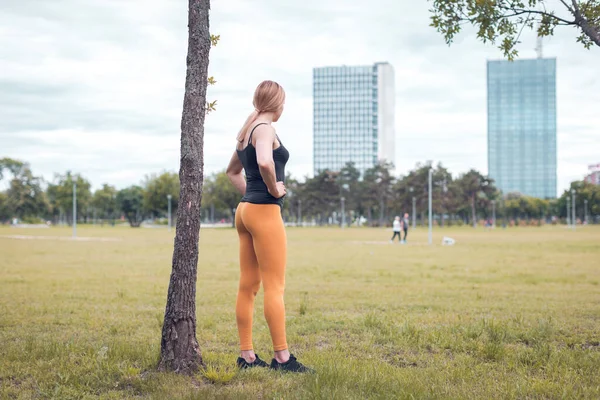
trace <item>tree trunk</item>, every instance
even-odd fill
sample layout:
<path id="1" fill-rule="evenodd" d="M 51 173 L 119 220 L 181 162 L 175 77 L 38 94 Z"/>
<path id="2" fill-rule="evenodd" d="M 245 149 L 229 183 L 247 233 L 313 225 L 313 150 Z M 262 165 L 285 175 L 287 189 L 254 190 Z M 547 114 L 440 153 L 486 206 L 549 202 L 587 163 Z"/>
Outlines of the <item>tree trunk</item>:
<path id="1" fill-rule="evenodd" d="M 590 39 L 598 46 L 600 46 L 600 28 L 591 24 L 587 18 L 582 15 L 581 10 L 579 6 L 576 1 L 572 0 L 573 6 L 572 12 L 575 17 L 575 22 Z"/>
<path id="2" fill-rule="evenodd" d="M 180 184 L 180 205 L 177 210 L 176 232 L 169 288 L 162 333 L 159 369 L 189 374 L 204 365 L 196 336 L 196 291 L 200 213 L 203 178 L 203 143 L 207 80 L 210 47 L 209 18 L 210 0 L 189 0 L 188 28 L 189 32 L 186 82 L 181 127 Z"/>

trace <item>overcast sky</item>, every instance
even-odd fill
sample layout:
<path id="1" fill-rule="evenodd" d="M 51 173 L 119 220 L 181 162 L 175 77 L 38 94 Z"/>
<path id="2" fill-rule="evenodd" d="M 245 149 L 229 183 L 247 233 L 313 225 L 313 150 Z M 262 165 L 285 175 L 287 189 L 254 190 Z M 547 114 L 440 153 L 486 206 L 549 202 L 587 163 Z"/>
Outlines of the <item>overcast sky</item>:
<path id="1" fill-rule="evenodd" d="M 209 89 L 209 98 L 218 100 L 218 110 L 208 116 L 205 131 L 205 171 L 209 173 L 224 169 L 234 147 L 236 132 L 253 108 L 251 102 L 254 88 L 264 78 L 279 81 L 287 92 L 286 111 L 277 126 L 278 133 L 291 152 L 289 169 L 296 178 L 312 174 L 312 67 L 332 65 L 366 65 L 385 60 L 394 65 L 396 77 L 396 167 L 401 175 L 425 159 L 440 161 L 456 175 L 473 167 L 487 173 L 486 116 L 486 60 L 503 57 L 497 48 L 476 41 L 472 28 L 459 35 L 451 48 L 444 43 L 442 36 L 429 26 L 429 2 L 422 0 L 310 0 L 213 0 L 210 31 L 222 37 L 211 53 L 209 72 L 218 82 Z M 147 173 L 179 170 L 179 141 L 187 43 L 187 0 L 2 0 L 0 4 L 0 157 L 8 156 L 30 162 L 34 172 L 52 181 L 54 173 L 71 170 L 87 177 L 95 188 L 106 182 L 121 187 L 140 182 Z M 576 30 L 558 27 L 556 37 L 544 41 L 544 56 L 557 58 L 558 148 L 559 191 L 586 174 L 588 164 L 600 162 L 600 75 L 600 49 L 586 50 L 575 42 Z M 521 59 L 535 57 L 535 36 L 527 31 L 520 46 Z"/>

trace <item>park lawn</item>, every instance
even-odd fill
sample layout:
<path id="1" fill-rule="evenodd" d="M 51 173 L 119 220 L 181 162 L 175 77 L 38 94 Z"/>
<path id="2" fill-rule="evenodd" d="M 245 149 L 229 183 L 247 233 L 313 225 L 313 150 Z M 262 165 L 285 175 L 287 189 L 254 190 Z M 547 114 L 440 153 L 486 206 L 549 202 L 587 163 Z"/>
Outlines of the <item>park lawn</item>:
<path id="1" fill-rule="evenodd" d="M 600 227 L 583 227 L 574 232 L 562 227 L 520 228 L 488 230 L 467 228 L 437 229 L 434 233 L 434 246 L 428 246 L 426 230 L 410 231 L 409 245 L 389 244 L 389 230 L 371 229 L 288 228 L 289 253 L 286 296 L 288 342 L 299 359 L 318 371 L 312 375 L 279 374 L 268 370 L 237 371 L 233 366 L 238 353 L 234 308 L 238 276 L 236 233 L 231 229 L 207 229 L 201 231 L 197 294 L 197 335 L 208 368 L 191 378 L 156 371 L 174 235 L 163 229 L 79 227 L 78 236 L 92 238 L 85 241 L 58 240 L 70 236 L 69 228 L 15 229 L 0 227 L 0 398 L 113 399 L 135 398 L 166 399 L 236 399 L 271 398 L 302 399 L 429 398 L 480 399 L 503 398 L 600 398 Z M 264 360 L 271 361 L 270 340 L 262 312 L 262 293 L 257 299 L 254 334 L 255 348 Z M 458 240 L 453 247 L 439 245 L 444 234 Z M 45 239 L 27 240 L 5 237 L 9 235 L 39 235 Z"/>

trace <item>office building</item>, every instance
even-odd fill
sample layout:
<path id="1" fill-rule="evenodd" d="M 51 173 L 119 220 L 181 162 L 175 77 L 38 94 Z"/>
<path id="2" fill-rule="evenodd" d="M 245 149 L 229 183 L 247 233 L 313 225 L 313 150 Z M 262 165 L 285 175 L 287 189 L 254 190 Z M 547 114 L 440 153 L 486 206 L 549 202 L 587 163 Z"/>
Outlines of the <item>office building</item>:
<path id="1" fill-rule="evenodd" d="M 557 165 L 556 96 L 556 59 L 537 59 L 509 61 L 487 61 L 488 152 L 488 175 L 495 180 L 496 186 L 505 193 L 516 192 L 526 195 L 541 198 L 555 198 L 557 191 Z"/>
<path id="2" fill-rule="evenodd" d="M 373 166 L 379 161 L 387 161 L 395 163 L 395 88 L 393 67 L 388 63 L 377 63 L 371 66 L 343 66 L 314 68 L 313 73 L 313 92 L 314 174 L 324 170 L 338 171 L 349 162 L 354 162 L 357 169 L 362 173 Z"/>
<path id="3" fill-rule="evenodd" d="M 592 165 L 589 165 L 588 170 L 589 168 L 589 173 L 585 178 L 584 180 L 589 183 L 596 185 L 600 185 L 600 163 Z"/>

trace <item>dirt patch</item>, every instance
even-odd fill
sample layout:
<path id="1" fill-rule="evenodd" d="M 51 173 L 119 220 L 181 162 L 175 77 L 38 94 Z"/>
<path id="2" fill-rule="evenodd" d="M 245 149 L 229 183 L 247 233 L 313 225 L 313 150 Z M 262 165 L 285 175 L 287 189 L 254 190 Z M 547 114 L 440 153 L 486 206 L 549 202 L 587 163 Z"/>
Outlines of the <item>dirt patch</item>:
<path id="1" fill-rule="evenodd" d="M 324 341 L 319 341 L 315 344 L 315 348 L 320 351 L 329 349 L 332 347 L 328 342 Z"/>
<path id="2" fill-rule="evenodd" d="M 426 367 L 426 363 L 418 360 L 418 353 L 413 351 L 398 351 L 385 354 L 382 356 L 383 361 L 393 366 L 401 368 L 422 368 Z"/>
<path id="3" fill-rule="evenodd" d="M 600 351 L 600 342 L 598 341 L 590 341 L 592 342 L 588 342 L 581 344 L 581 348 L 587 350 L 593 350 Z"/>

